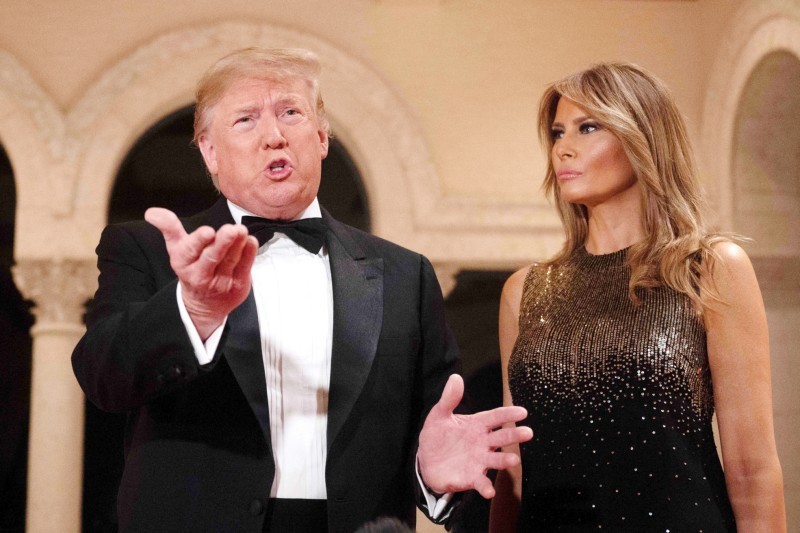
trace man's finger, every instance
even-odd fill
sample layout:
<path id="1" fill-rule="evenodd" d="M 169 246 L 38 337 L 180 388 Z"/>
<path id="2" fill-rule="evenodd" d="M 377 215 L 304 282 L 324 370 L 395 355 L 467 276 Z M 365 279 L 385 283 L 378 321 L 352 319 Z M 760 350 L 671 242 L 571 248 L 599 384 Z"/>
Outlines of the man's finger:
<path id="1" fill-rule="evenodd" d="M 527 415 L 526 409 L 520 406 L 506 406 L 480 412 L 473 415 L 481 424 L 488 428 L 496 428 L 505 424 L 518 422 L 525 419 Z"/>
<path id="2" fill-rule="evenodd" d="M 485 469 L 498 470 L 503 470 L 518 465 L 520 462 L 520 458 L 516 453 L 504 452 L 487 452 L 483 460 L 484 464 L 482 465 Z"/>
<path id="3" fill-rule="evenodd" d="M 488 447 L 493 448 L 499 448 L 513 444 L 529 441 L 533 436 L 533 431 L 528 427 L 522 426 L 520 427 L 514 427 L 504 428 L 490 433 L 487 438 Z"/>
<path id="4" fill-rule="evenodd" d="M 247 231 L 241 227 L 234 233 L 233 240 L 218 265 L 216 271 L 217 276 L 231 278 L 233 272 L 241 259 L 244 248 L 247 242 Z M 217 237 L 219 240 L 219 231 Z"/>
<path id="5" fill-rule="evenodd" d="M 243 226 L 235 225 L 224 225 L 217 231 L 213 242 L 204 248 L 200 257 L 211 265 L 203 265 L 204 268 L 208 268 L 214 273 L 222 275 L 229 274 L 233 269 L 233 263 L 238 261 L 242 247 L 247 237 L 247 230 Z"/>
<path id="6" fill-rule="evenodd" d="M 257 253 L 258 247 L 258 242 L 256 238 L 252 236 L 248 236 L 245 241 L 239 262 L 235 266 L 232 275 L 234 282 L 239 283 L 243 281 L 249 281 L 251 268 Z"/>
<path id="7" fill-rule="evenodd" d="M 176 214 L 166 208 L 152 207 L 147 209 L 144 216 L 145 220 L 161 231 L 167 243 L 174 241 L 186 236 L 186 232 Z"/>
<path id="8" fill-rule="evenodd" d="M 490 479 L 484 475 L 477 479 L 473 485 L 474 489 L 482 495 L 485 499 L 489 499 L 493 498 L 495 494 L 495 490 Z"/>

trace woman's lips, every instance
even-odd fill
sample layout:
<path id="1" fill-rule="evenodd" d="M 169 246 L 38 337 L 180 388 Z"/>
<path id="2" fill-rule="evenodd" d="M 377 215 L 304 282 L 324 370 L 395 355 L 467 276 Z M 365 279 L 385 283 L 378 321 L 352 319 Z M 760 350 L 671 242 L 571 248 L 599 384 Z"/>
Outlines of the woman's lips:
<path id="1" fill-rule="evenodd" d="M 557 175 L 558 179 L 563 180 L 573 179 L 578 177 L 582 175 L 582 172 L 575 170 L 558 170 Z"/>

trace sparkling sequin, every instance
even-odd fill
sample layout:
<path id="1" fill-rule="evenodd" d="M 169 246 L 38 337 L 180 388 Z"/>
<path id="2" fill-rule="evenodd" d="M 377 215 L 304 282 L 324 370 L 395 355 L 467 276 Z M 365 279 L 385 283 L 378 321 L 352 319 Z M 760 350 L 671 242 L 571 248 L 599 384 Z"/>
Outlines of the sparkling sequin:
<path id="1" fill-rule="evenodd" d="M 520 333 L 508 365 L 509 384 L 514 403 L 528 408 L 534 440 L 521 446 L 523 465 L 523 492 L 519 531 L 578 531 L 603 527 L 615 531 L 659 531 L 736 530 L 711 430 L 713 396 L 702 321 L 686 297 L 670 289 L 656 288 L 642 294 L 642 303 L 637 306 L 628 297 L 629 268 L 625 264 L 626 250 L 594 257 L 581 248 L 563 266 L 533 266 L 525 282 L 520 312 Z"/>

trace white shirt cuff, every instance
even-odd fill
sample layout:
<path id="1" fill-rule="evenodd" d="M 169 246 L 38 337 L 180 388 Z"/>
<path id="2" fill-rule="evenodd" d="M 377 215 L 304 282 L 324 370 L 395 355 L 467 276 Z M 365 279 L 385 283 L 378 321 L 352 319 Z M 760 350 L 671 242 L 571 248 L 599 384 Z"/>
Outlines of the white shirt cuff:
<path id="1" fill-rule="evenodd" d="M 196 357 L 200 365 L 204 365 L 211 362 L 219 344 L 227 318 L 227 316 L 223 322 L 218 328 L 214 330 L 204 343 L 201 339 L 185 307 L 182 297 L 182 291 L 180 282 L 178 282 L 176 292 L 177 302 L 181 318 L 188 334 L 191 343 L 194 349 Z"/>
<path id="2" fill-rule="evenodd" d="M 419 469 L 418 456 L 415 461 L 415 469 L 417 478 L 424 497 L 426 501 L 426 505 L 431 519 L 439 521 L 447 518 L 452 510 L 451 501 L 453 497 L 454 493 L 447 493 L 438 498 L 431 494 L 421 477 Z"/>

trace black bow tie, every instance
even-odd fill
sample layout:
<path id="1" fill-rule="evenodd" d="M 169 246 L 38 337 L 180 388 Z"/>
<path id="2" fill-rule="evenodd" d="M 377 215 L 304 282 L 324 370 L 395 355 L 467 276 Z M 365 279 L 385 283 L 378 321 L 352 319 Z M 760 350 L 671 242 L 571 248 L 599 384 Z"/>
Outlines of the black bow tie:
<path id="1" fill-rule="evenodd" d="M 257 238 L 260 246 L 269 241 L 276 232 L 283 233 L 309 252 L 315 254 L 319 252 L 325 242 L 326 225 L 321 217 L 288 221 L 267 219 L 253 216 L 243 216 L 241 221 L 248 229 L 249 233 Z"/>

